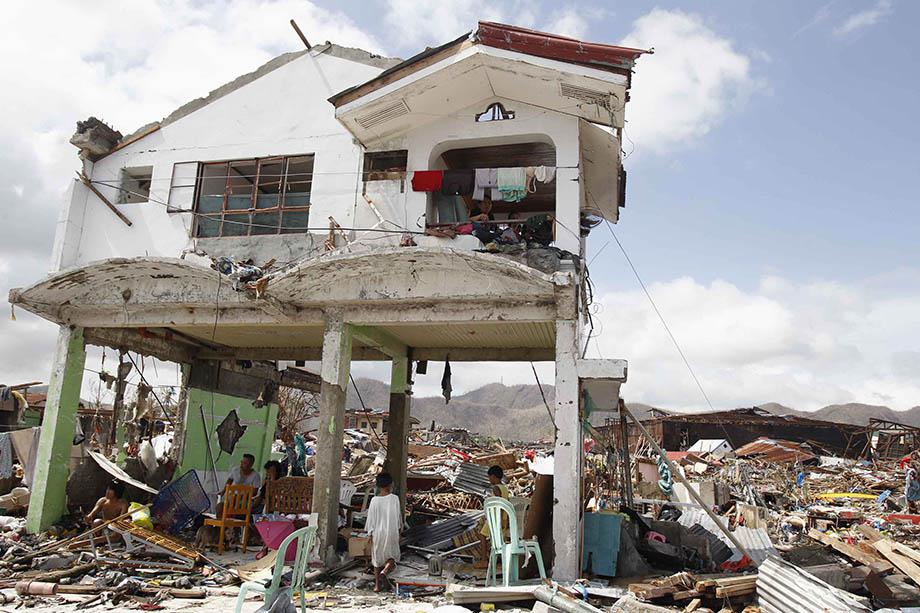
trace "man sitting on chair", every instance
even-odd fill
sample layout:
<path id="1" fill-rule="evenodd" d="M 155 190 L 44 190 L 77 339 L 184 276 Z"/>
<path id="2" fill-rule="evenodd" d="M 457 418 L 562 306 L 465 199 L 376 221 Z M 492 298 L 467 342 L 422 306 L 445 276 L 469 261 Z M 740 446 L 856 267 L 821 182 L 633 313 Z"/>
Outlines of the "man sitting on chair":
<path id="1" fill-rule="evenodd" d="M 230 472 L 229 478 L 225 484 L 225 488 L 230 485 L 246 485 L 252 487 L 257 492 L 261 485 L 261 477 L 258 472 L 254 470 L 255 458 L 252 454 L 246 453 L 242 457 L 239 466 L 233 468 Z M 216 510 L 217 517 L 221 517 L 223 509 L 223 500 L 218 503 Z"/>

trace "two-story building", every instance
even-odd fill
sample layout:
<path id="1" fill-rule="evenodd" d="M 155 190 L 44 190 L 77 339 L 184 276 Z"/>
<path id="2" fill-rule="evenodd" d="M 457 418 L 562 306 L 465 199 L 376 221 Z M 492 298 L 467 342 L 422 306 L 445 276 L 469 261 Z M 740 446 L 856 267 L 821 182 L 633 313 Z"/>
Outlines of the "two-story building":
<path id="1" fill-rule="evenodd" d="M 582 422 L 585 393 L 597 408 L 614 408 L 627 371 L 625 360 L 583 360 L 591 296 L 584 257 L 588 234 L 599 223 L 616 223 L 625 201 L 626 174 L 621 164 L 621 141 L 634 61 L 645 51 L 577 40 L 496 23 L 480 22 L 474 31 L 401 62 L 328 43 L 281 56 L 127 137 L 96 121 L 82 122 L 72 142 L 81 149 L 82 179 L 74 183 L 58 223 L 53 273 L 30 287 L 11 291 L 9 302 L 61 325 L 38 460 L 44 478 L 33 493 L 29 529 L 46 528 L 64 510 L 63 474 L 49 469 L 68 449 L 87 343 L 128 350 L 190 365 L 186 422 L 200 424 L 196 392 L 215 383 L 215 363 L 321 360 L 320 411 L 314 502 L 324 554 L 334 545 L 346 391 L 351 360 L 384 360 L 392 362 L 388 464 L 404 494 L 412 366 L 419 361 L 554 361 L 555 368 L 554 576 L 573 579 L 580 573 Z"/>

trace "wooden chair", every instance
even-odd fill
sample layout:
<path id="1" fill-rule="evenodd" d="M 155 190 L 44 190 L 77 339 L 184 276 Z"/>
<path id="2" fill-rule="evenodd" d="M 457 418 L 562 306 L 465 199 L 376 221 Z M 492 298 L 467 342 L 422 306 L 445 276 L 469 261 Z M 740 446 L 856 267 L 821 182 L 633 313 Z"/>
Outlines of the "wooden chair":
<path id="1" fill-rule="evenodd" d="M 221 517 L 215 519 L 205 518 L 205 525 L 219 527 L 218 553 L 222 554 L 224 550 L 226 528 L 243 528 L 242 550 L 245 554 L 251 521 L 252 502 L 255 491 L 252 487 L 244 485 L 228 485 L 225 489 Z"/>
<path id="2" fill-rule="evenodd" d="M 312 506 L 313 482 L 313 477 L 284 477 L 267 483 L 265 496 L 264 513 L 295 514 L 310 514 Z"/>

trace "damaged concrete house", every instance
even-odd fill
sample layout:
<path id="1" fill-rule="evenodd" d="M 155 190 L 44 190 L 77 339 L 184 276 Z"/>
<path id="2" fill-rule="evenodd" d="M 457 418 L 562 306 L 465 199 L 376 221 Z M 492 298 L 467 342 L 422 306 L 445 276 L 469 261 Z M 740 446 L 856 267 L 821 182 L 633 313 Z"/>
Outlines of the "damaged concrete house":
<path id="1" fill-rule="evenodd" d="M 322 552 L 330 559 L 337 526 L 346 390 L 352 360 L 380 360 L 392 364 L 386 463 L 404 497 L 413 370 L 421 361 L 552 361 L 555 365 L 554 578 L 575 579 L 581 574 L 583 419 L 586 401 L 596 410 L 615 410 L 627 372 L 626 360 L 583 359 L 591 296 L 584 256 L 592 227 L 617 221 L 625 204 L 626 176 L 621 157 L 624 117 L 635 62 L 645 51 L 577 40 L 484 21 L 473 32 L 402 61 L 328 43 L 281 56 L 127 137 L 95 119 L 80 123 L 74 139 L 83 165 L 58 222 L 51 275 L 30 286 L 10 291 L 9 302 L 61 326 L 45 409 L 28 525 L 32 533 L 47 528 L 64 513 L 66 472 L 55 469 L 68 454 L 80 393 L 87 344 L 134 352 L 183 364 L 186 382 L 175 444 L 181 469 L 205 468 L 212 438 L 200 407 L 248 406 L 246 448 L 261 462 L 270 452 L 277 409 L 272 397 L 278 385 L 297 385 L 321 392 L 313 504 Z M 321 361 L 319 378 L 285 366 L 289 361 Z"/>

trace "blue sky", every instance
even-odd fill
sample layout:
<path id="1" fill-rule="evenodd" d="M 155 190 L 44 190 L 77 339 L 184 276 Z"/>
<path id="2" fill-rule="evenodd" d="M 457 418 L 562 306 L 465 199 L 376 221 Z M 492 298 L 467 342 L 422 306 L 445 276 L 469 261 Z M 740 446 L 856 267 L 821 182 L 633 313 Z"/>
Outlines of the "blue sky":
<path id="1" fill-rule="evenodd" d="M 66 142 L 76 120 L 95 113 L 127 133 L 283 52 L 300 48 L 287 22 L 293 16 L 313 43 L 328 40 L 403 58 L 471 29 L 481 17 L 602 42 L 654 46 L 657 53 L 638 60 L 627 118 L 628 205 L 616 230 L 717 407 L 735 407 L 776 400 L 806 410 L 837 402 L 861 401 L 904 409 L 920 404 L 920 209 L 918 202 L 920 86 L 917 79 L 919 4 L 902 0 L 839 0 L 835 2 L 683 2 L 551 3 L 532 0 L 405 0 L 343 1 L 259 0 L 135 2 L 104 0 L 79 8 L 68 2 L 32 3 L 17 0 L 8 5 L 12 22 L 25 24 L 0 40 L 3 57 L 25 57 L 7 67 L 8 78 L 19 85 L 0 93 L 6 111 L 0 122 L 0 223 L 8 232 L 0 247 L 0 290 L 32 282 L 45 272 L 61 194 L 76 165 L 75 150 Z M 597 286 L 597 333 L 588 355 L 630 359 L 630 381 L 622 390 L 628 399 L 675 408 L 703 408 L 699 393 L 605 228 L 599 227 L 591 236 L 592 276 Z M 0 321 L 0 380 L 47 379 L 54 328 L 23 314 L 17 322 Z M 529 365 L 457 366 L 454 388 L 463 391 L 490 380 L 532 383 Z M 436 393 L 437 381 L 428 376 L 417 393 Z M 359 366 L 355 373 L 386 377 L 377 366 Z M 542 368 L 541 378 L 552 380 L 551 366 Z"/>

